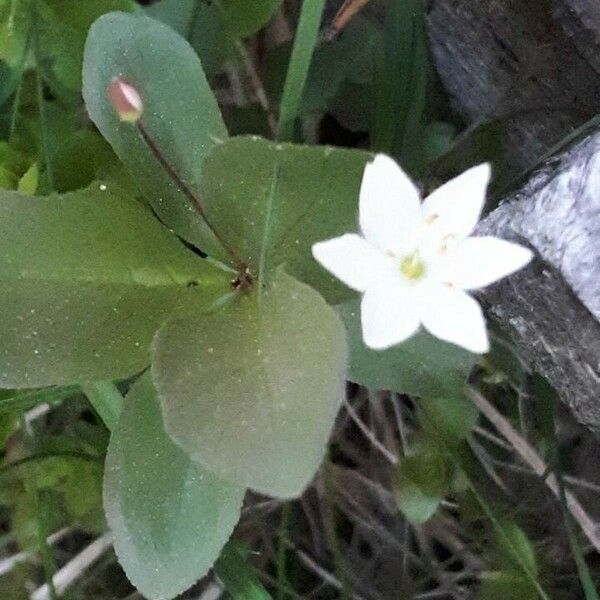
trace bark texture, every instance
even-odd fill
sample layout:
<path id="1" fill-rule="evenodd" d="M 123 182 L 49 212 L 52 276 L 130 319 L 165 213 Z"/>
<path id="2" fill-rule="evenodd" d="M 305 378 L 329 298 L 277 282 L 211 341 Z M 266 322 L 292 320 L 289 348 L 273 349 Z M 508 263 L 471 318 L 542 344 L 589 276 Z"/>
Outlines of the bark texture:
<path id="1" fill-rule="evenodd" d="M 551 147 L 598 112 L 600 91 L 600 4 L 594 0 L 430 0 L 427 18 L 432 52 L 437 69 L 457 111 L 469 122 L 477 123 L 491 119 L 502 119 L 506 156 L 519 168 L 531 165 Z"/>
<path id="2" fill-rule="evenodd" d="M 510 196 L 479 225 L 478 234 L 489 233 L 530 245 L 539 256 L 528 268 L 482 292 L 482 298 L 490 315 L 510 334 L 524 360 L 544 375 L 557 390 L 563 401 L 569 405 L 578 420 L 600 432 L 600 134 L 595 134 L 578 143 L 562 156 L 550 161 L 534 174 L 523 188 Z"/>
<path id="3" fill-rule="evenodd" d="M 427 23 L 434 62 L 455 108 L 470 124 L 501 118 L 506 155 L 516 168 L 529 167 L 567 135 L 599 112 L 600 84 L 600 1 L 590 0 L 428 0 Z M 481 225 L 478 231 L 520 241 L 534 247 L 539 258 L 525 270 L 485 291 L 481 296 L 490 314 L 510 333 L 524 359 L 548 379 L 581 422 L 600 432 L 600 134 L 592 134 L 560 156 L 546 162 L 519 191 L 510 195 Z"/>

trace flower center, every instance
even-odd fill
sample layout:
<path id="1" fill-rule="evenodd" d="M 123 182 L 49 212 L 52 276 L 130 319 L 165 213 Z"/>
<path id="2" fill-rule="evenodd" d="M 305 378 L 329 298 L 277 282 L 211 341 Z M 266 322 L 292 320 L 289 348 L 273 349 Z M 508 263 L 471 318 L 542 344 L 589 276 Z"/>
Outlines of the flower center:
<path id="1" fill-rule="evenodd" d="M 407 278 L 411 280 L 418 280 L 422 278 L 426 270 L 425 264 L 422 260 L 418 252 L 414 252 L 414 253 L 404 257 L 401 261 L 400 266 L 400 272 Z"/>

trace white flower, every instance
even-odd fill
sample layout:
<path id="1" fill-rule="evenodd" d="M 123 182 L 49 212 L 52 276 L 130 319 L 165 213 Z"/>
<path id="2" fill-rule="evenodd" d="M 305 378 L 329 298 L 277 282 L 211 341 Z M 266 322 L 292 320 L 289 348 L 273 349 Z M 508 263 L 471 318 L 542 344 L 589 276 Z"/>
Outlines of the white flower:
<path id="1" fill-rule="evenodd" d="M 491 236 L 469 237 L 478 222 L 490 176 L 490 166 L 485 164 L 471 169 L 439 188 L 421 203 L 419 191 L 399 166 L 390 157 L 378 155 L 365 168 L 360 194 L 359 221 L 362 235 L 351 233 L 312 245 L 313 256 L 320 264 L 352 289 L 364 293 L 361 305 L 361 318 L 364 343 L 372 349 L 383 350 L 406 340 L 418 331 L 421 325 L 436 337 L 461 346 L 472 352 L 483 353 L 489 351 L 489 342 L 482 310 L 477 302 L 467 291 L 481 288 L 520 269 L 532 259 L 533 253 L 525 247 Z"/>

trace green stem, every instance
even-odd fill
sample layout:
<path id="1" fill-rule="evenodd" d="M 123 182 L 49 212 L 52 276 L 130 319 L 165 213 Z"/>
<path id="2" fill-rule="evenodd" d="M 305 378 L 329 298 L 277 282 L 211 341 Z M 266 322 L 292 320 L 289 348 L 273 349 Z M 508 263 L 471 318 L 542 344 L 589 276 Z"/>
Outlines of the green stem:
<path id="1" fill-rule="evenodd" d="M 47 117 L 45 105 L 43 85 L 40 63 L 40 45 L 38 19 L 37 0 L 34 1 L 33 8 L 33 22 L 32 26 L 34 55 L 36 68 L 35 68 L 37 100 L 40 119 L 40 127 L 47 177 L 51 189 L 55 190 L 51 152 L 49 144 L 49 134 L 47 124 Z"/>
<path id="2" fill-rule="evenodd" d="M 457 470 L 463 474 L 465 482 L 504 545 L 523 572 L 525 576 L 535 588 L 537 593 L 542 600 L 551 600 L 537 580 L 536 574 L 532 572 L 528 565 L 523 562 L 519 552 L 514 543 L 509 537 L 500 522 L 494 511 L 480 492 L 475 482 L 478 478 L 469 467 L 467 461 L 461 454 L 460 448 L 454 447 L 446 441 L 444 434 L 440 432 L 434 421 L 427 419 L 432 428 L 437 430 L 439 434 L 437 438 Z M 427 418 L 425 413 L 423 418 Z"/>
<path id="3" fill-rule="evenodd" d="M 567 535 L 581 584 L 586 600 L 598 600 L 600 599 L 589 570 L 575 532 L 572 521 L 572 517 L 568 508 L 568 502 L 565 489 L 561 461 L 560 450 L 556 436 L 556 408 L 557 400 L 554 394 L 552 398 L 553 408 L 552 440 L 554 448 L 554 472 L 558 487 L 560 505 Z"/>
<path id="4" fill-rule="evenodd" d="M 579 577 L 585 596 L 586 600 L 599 600 L 600 597 L 597 592 L 584 556 L 582 552 L 572 525 L 571 516 L 567 508 L 567 501 L 562 472 L 559 466 L 557 466 L 555 472 L 556 479 L 559 487 L 560 504 L 567 535 L 576 565 Z"/>
<path id="5" fill-rule="evenodd" d="M 120 415 L 123 408 L 123 397 L 117 387 L 112 382 L 104 381 L 81 384 L 82 390 L 110 432 L 114 431 L 118 424 Z"/>
<path id="6" fill-rule="evenodd" d="M 187 184 L 180 176 L 176 170 L 165 157 L 161 149 L 150 134 L 141 121 L 137 121 L 136 127 L 143 141 L 161 166 L 165 172 L 177 187 L 185 196 L 191 206 L 203 220 L 221 246 L 230 256 L 240 276 L 246 272 L 246 266 L 234 248 L 229 245 L 225 239 L 215 227 L 208 217 L 207 212 L 201 200 L 198 196 Z"/>
<path id="7" fill-rule="evenodd" d="M 322 13 L 326 0 L 304 0 L 302 5 L 301 12 L 288 69 L 281 102 L 277 138 L 281 141 L 291 141 L 293 137 L 295 119 L 298 115 L 300 109 L 303 93 L 315 47 L 317 43 Z"/>
<path id="8" fill-rule="evenodd" d="M 36 516 L 36 526 L 35 531 L 37 550 L 42 560 L 45 579 L 49 592 L 50 600 L 59 600 L 55 587 L 53 579 L 55 567 L 51 549 L 47 541 L 49 533 L 46 521 L 41 505 L 41 501 L 37 485 L 38 473 L 38 465 L 34 463 L 32 469 L 27 471 L 24 481 L 25 488 L 29 496 L 33 503 Z M 24 438 L 25 444 L 31 452 L 33 448 L 34 442 L 31 430 L 24 413 L 21 418 L 21 427 Z"/>
<path id="9" fill-rule="evenodd" d="M 282 508 L 281 521 L 279 529 L 279 540 L 277 556 L 277 596 L 278 600 L 284 600 L 286 595 L 284 591 L 288 588 L 287 567 L 287 563 L 286 542 L 288 538 L 289 528 L 289 522 L 291 510 L 291 505 L 289 502 L 284 504 Z"/>
<path id="10" fill-rule="evenodd" d="M 332 553 L 335 571 L 338 578 L 341 583 L 340 600 L 346 600 L 349 598 L 349 586 L 343 554 L 338 540 L 335 522 L 335 508 L 333 499 L 335 491 L 333 464 L 328 456 L 324 464 L 324 491 L 325 489 L 324 504 L 325 529 Z"/>

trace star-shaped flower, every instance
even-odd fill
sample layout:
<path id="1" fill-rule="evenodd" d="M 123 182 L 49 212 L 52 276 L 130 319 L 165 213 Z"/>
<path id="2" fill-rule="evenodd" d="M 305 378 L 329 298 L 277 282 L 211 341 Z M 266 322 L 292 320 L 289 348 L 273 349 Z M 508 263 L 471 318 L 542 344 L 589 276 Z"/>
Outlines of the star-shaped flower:
<path id="1" fill-rule="evenodd" d="M 479 303 L 467 292 L 484 287 L 520 269 L 532 259 L 533 253 L 525 247 L 492 236 L 470 237 L 479 219 L 490 177 L 490 168 L 487 163 L 471 169 L 442 186 L 421 202 L 419 191 L 400 167 L 390 157 L 378 155 L 365 168 L 359 199 L 359 223 L 362 234 L 350 233 L 314 244 L 312 248 L 313 255 L 320 264 L 352 289 L 364 293 L 360 309 L 364 343 L 372 349 L 383 350 L 406 340 L 416 333 L 421 325 L 436 337 L 463 347 L 474 353 L 485 353 L 490 349 L 485 320 Z"/>

